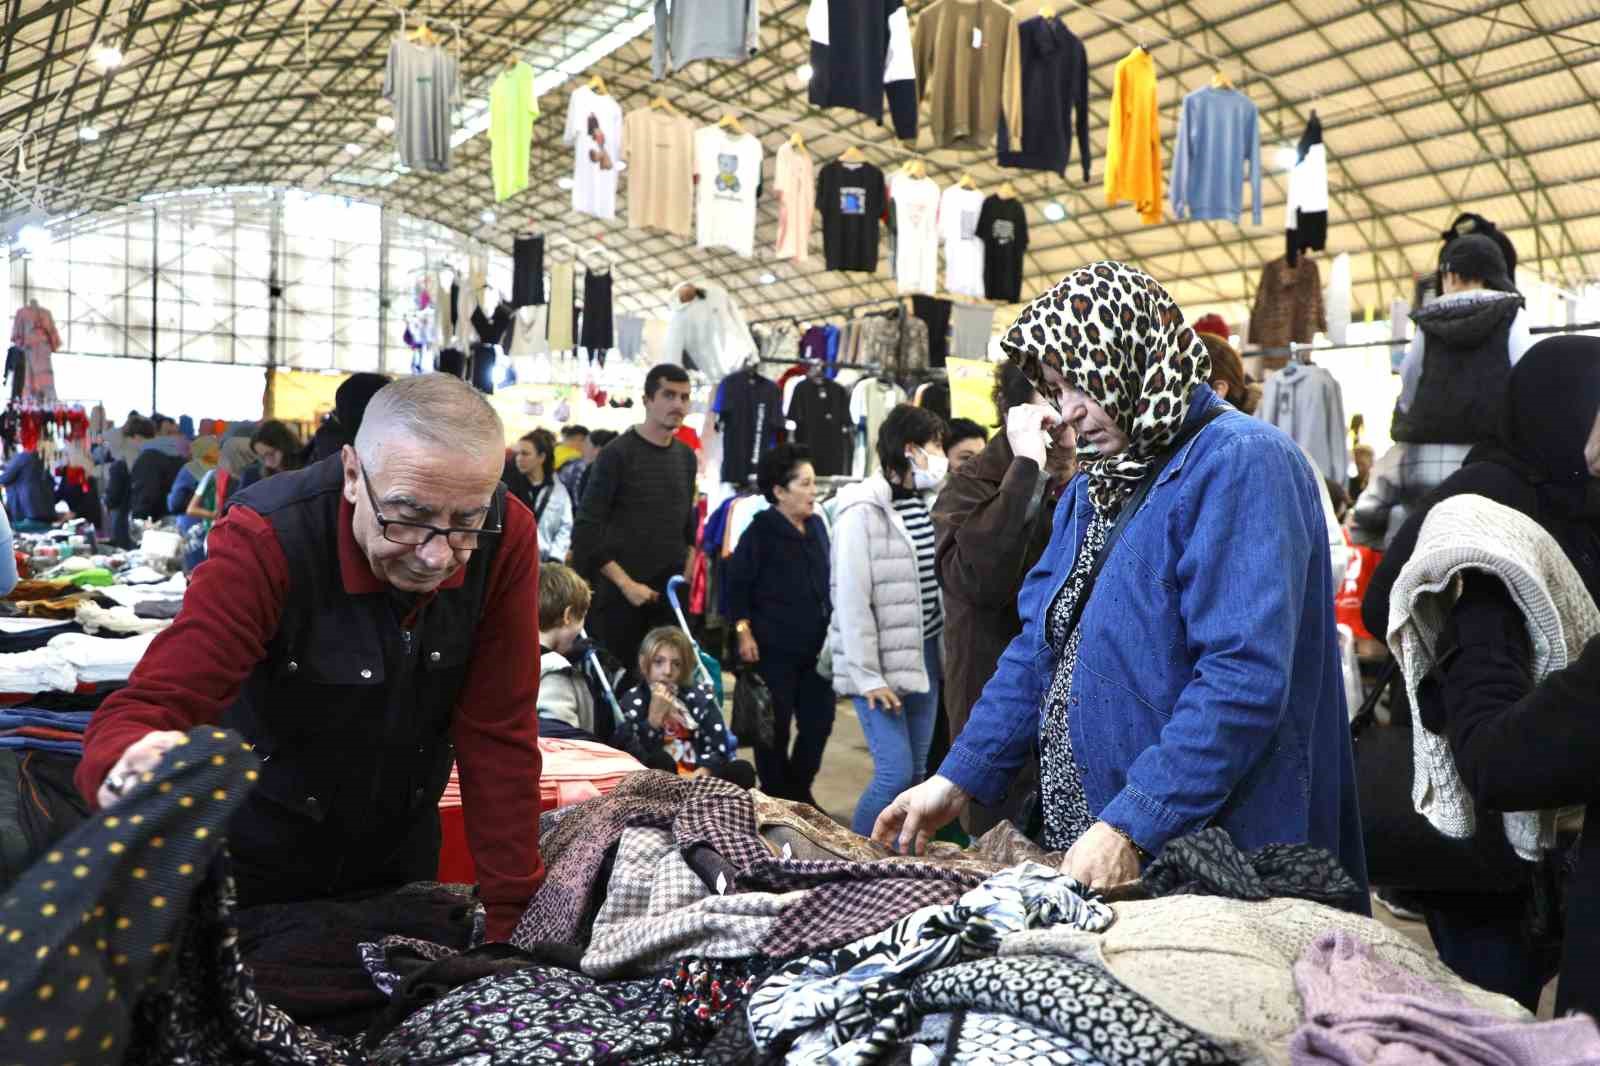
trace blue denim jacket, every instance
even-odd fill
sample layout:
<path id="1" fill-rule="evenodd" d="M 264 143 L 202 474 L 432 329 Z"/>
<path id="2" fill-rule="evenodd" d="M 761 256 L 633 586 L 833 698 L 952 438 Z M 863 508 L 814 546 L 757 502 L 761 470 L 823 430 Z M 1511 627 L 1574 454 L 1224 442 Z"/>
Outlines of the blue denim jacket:
<path id="1" fill-rule="evenodd" d="M 1280 430 L 1231 410 L 1208 425 L 1173 457 L 1110 553 L 1083 612 L 1070 704 L 1070 731 L 1090 810 L 1155 854 L 1171 839 L 1215 823 L 1247 851 L 1272 842 L 1307 842 L 1330 850 L 1363 885 L 1366 876 L 1346 703 L 1342 686 L 1326 531 L 1315 475 L 1298 447 Z M 1080 476 L 1062 497 L 1045 554 L 1025 580 L 1018 603 L 1024 629 L 1008 648 L 939 772 L 986 804 L 994 804 L 1040 733 L 1041 711 L 1057 658 L 1047 645 L 1045 616 L 1071 570 L 1093 511 Z M 1223 402 L 1202 385 L 1191 402 L 1190 419 Z"/>

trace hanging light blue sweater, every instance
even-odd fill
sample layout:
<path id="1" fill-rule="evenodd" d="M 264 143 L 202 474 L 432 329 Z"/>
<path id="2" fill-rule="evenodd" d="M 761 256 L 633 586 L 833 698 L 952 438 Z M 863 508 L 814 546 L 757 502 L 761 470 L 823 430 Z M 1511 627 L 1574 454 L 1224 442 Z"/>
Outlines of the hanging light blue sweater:
<path id="1" fill-rule="evenodd" d="M 1182 219 L 1239 221 L 1242 210 L 1242 189 L 1247 161 L 1252 189 L 1252 222 L 1262 224 L 1262 180 L 1258 109 L 1247 96 L 1236 90 L 1207 87 L 1188 94 L 1182 105 L 1168 197 L 1175 215 Z"/>

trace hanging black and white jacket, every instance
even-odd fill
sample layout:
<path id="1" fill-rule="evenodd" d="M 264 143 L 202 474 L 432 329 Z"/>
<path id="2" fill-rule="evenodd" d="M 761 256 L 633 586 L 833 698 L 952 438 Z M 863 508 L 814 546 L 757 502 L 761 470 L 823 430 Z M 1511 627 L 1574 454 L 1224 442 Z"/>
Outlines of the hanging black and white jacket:
<path id="1" fill-rule="evenodd" d="M 809 102 L 816 107 L 847 107 L 882 122 L 884 95 L 888 96 L 895 133 L 901 140 L 917 139 L 917 89 L 908 15 L 903 0 L 811 0 L 806 22 L 812 46 Z"/>
<path id="2" fill-rule="evenodd" d="M 1301 250 L 1323 251 L 1326 246 L 1328 199 L 1327 161 L 1320 120 L 1314 111 L 1298 145 L 1296 162 L 1290 174 L 1285 223 L 1286 233 L 1286 251 L 1289 265 L 1295 265 Z"/>

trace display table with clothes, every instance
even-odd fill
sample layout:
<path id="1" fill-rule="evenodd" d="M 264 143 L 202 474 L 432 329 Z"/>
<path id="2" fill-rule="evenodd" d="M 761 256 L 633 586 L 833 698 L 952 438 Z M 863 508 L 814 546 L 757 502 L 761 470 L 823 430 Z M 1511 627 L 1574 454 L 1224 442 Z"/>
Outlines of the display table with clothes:
<path id="1" fill-rule="evenodd" d="M 1055 1062 L 1128 1066 L 1149 1064 L 1424 1062 L 1584 1063 L 1600 1059 L 1600 1033 L 1586 1015 L 1539 1023 L 1511 1001 L 1462 983 L 1410 938 L 1351 912 L 1362 892 L 1327 853 L 1302 845 L 1272 845 L 1247 855 L 1217 828 L 1173 840 L 1134 883 L 1100 895 L 1057 871 L 1059 861 L 1002 824 L 966 850 L 936 842 L 923 857 L 902 857 L 837 825 L 817 810 L 716 781 L 638 770 L 603 795 L 543 813 L 538 826 L 548 873 L 508 943 L 483 943 L 482 908 L 459 888 L 426 882 L 384 896 L 235 910 L 224 846 L 228 821 L 254 786 L 260 758 L 230 730 L 198 727 L 111 810 L 86 818 L 17 878 L 4 936 L 21 949 L 0 990 L 0 1059 L 64 1062 L 82 1040 L 106 1061 L 301 1064 L 418 1063 L 490 1066 L 547 1062 L 724 1063 Z"/>

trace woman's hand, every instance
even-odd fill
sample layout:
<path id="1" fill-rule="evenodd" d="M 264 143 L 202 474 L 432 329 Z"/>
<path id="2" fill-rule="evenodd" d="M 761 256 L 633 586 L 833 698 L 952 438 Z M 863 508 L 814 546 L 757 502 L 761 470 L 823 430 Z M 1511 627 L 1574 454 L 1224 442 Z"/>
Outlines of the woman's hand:
<path id="1" fill-rule="evenodd" d="M 883 810 L 876 821 L 872 835 L 874 840 L 902 854 L 923 854 L 931 836 L 959 816 L 971 798 L 968 793 L 944 777 L 937 775 L 902 793 Z"/>
<path id="2" fill-rule="evenodd" d="M 749 631 L 744 631 L 739 634 L 739 653 L 741 661 L 747 664 L 753 664 L 758 662 L 760 658 L 759 646 Z"/>
<path id="3" fill-rule="evenodd" d="M 1109 889 L 1137 879 L 1141 873 L 1137 849 L 1130 841 L 1105 822 L 1096 822 L 1069 850 L 1059 869 L 1088 887 L 1095 889 Z"/>
<path id="4" fill-rule="evenodd" d="M 1046 404 L 1019 404 L 1011 408 L 1006 414 L 1006 432 L 1014 457 L 1032 459 L 1042 470 L 1046 465 L 1052 432 L 1061 420 L 1060 415 Z"/>
<path id="5" fill-rule="evenodd" d="M 862 697 L 871 709 L 880 709 L 892 715 L 898 715 L 902 708 L 902 701 L 889 687 L 882 687 L 865 692 Z"/>

